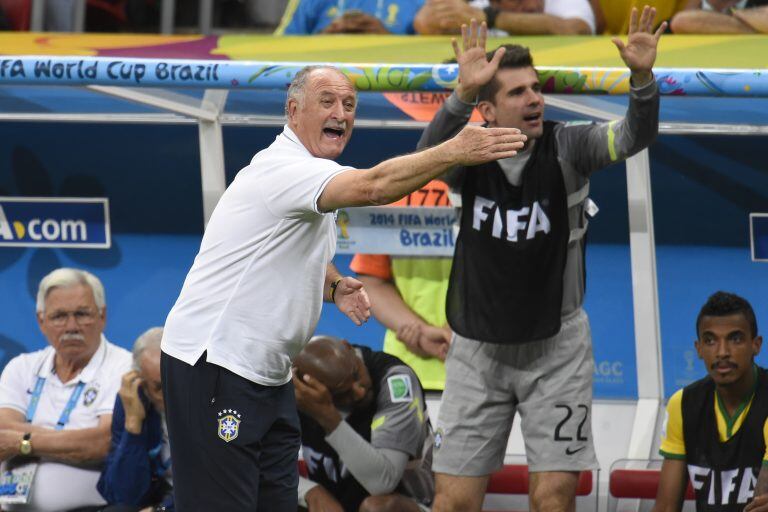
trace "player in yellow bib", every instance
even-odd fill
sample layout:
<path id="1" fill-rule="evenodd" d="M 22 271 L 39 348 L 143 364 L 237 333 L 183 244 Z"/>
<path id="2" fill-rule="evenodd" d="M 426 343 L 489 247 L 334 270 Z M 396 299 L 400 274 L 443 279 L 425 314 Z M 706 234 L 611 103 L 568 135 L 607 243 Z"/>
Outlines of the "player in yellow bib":
<path id="1" fill-rule="evenodd" d="M 696 324 L 697 332 L 696 349 L 708 372 L 708 376 L 676 392 L 669 400 L 662 435 L 660 453 L 664 458 L 654 512 L 680 511 L 689 477 L 695 491 L 696 511 L 768 511 L 768 427 L 768 372 L 755 364 L 754 359 L 760 351 L 762 339 L 758 334 L 754 311 L 746 300 L 734 294 L 718 292 L 710 297 L 699 313 Z"/>

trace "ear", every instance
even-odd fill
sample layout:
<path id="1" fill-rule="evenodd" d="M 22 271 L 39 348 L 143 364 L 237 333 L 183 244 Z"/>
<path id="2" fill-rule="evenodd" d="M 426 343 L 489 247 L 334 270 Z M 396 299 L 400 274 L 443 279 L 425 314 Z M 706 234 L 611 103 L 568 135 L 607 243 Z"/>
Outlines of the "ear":
<path id="1" fill-rule="evenodd" d="M 699 359 L 703 359 L 702 350 L 702 345 L 698 339 L 697 338 L 694 342 L 694 346 L 698 355 Z"/>
<path id="2" fill-rule="evenodd" d="M 298 101 L 294 98 L 290 98 L 287 103 L 287 114 L 289 121 L 293 121 L 296 111 L 298 107 Z"/>
<path id="3" fill-rule="evenodd" d="M 36 314 L 39 327 L 41 330 L 42 331 L 43 331 L 44 315 L 44 313 L 42 312 L 37 312 L 37 314 Z"/>
<path id="4" fill-rule="evenodd" d="M 478 103 L 477 108 L 483 118 L 489 125 L 495 123 L 496 119 L 496 107 L 489 101 L 485 100 Z"/>
<path id="5" fill-rule="evenodd" d="M 762 342 L 762 336 L 758 336 L 753 339 L 753 355 L 756 356 L 760 353 Z"/>

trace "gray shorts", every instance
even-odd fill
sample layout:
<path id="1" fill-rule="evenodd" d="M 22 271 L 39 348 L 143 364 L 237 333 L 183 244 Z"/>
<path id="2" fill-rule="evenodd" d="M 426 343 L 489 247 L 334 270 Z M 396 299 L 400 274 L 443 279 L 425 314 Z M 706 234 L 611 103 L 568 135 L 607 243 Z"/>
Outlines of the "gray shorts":
<path id="1" fill-rule="evenodd" d="M 547 471 L 572 471 L 598 469 L 591 428 L 592 386 L 594 367 L 589 323 L 586 313 L 580 309 L 562 321 L 561 331 L 553 337 L 525 344 L 499 344 L 485 343 L 455 335 L 446 360 L 446 383 L 442 398 L 435 436 L 433 471 L 460 476 L 482 476 L 490 474 L 502 466 L 515 412 L 519 411 L 529 470 L 534 472 Z"/>

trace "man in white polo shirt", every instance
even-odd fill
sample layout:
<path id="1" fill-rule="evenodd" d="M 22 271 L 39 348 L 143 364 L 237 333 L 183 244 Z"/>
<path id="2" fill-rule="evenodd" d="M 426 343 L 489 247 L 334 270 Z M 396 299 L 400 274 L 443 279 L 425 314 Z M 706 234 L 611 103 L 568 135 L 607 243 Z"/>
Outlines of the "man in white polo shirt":
<path id="1" fill-rule="evenodd" d="M 38 323 L 50 346 L 40 351 L 19 355 L 8 363 L 0 377 L 0 460 L 4 461 L 0 490 L 2 510 L 27 510 L 36 512 L 96 509 L 105 503 L 95 488 L 100 474 L 98 465 L 103 461 L 109 448 L 111 417 L 116 394 L 120 386 L 120 376 L 130 368 L 131 357 L 129 352 L 108 342 L 103 334 L 106 318 L 105 294 L 101 282 L 89 272 L 61 267 L 43 278 L 39 287 L 36 306 Z"/>
<path id="2" fill-rule="evenodd" d="M 338 208 L 389 203 L 417 189 L 452 166 L 465 162 L 483 162 L 513 156 L 525 141 L 517 129 L 487 129 L 470 125 L 455 138 L 421 152 L 388 160 L 369 169 L 354 169 L 335 162 L 351 137 L 357 100 L 353 83 L 337 69 L 323 66 L 304 68 L 291 82 L 286 103 L 287 125 L 272 145 L 258 153 L 239 174 L 220 200 L 208 224 L 198 254 L 164 327 L 162 366 L 166 408 L 174 472 L 175 505 L 181 512 L 220 510 L 296 511 L 298 477 L 296 464 L 300 435 L 291 376 L 291 362 L 313 334 L 324 299 L 333 303 L 357 325 L 369 319 L 370 304 L 359 280 L 341 276 L 331 263 L 337 241 L 333 212 Z"/>

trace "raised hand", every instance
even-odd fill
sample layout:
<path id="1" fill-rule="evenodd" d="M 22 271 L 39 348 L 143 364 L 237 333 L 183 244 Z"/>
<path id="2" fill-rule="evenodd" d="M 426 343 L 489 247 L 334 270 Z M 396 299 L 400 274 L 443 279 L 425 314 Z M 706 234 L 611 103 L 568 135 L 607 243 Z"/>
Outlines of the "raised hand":
<path id="1" fill-rule="evenodd" d="M 656 9 L 646 5 L 639 17 L 637 9 L 633 8 L 630 17 L 629 31 L 626 44 L 619 38 L 612 38 L 613 42 L 619 50 L 620 56 L 632 73 L 632 77 L 634 85 L 641 85 L 649 81 L 652 77 L 652 69 L 656 59 L 658 43 L 668 24 L 664 21 L 654 33 L 653 26 L 656 15 Z"/>
<path id="2" fill-rule="evenodd" d="M 367 293 L 363 287 L 363 283 L 356 279 L 349 277 L 343 277 L 338 285 L 334 296 L 334 300 L 339 310 L 351 319 L 356 325 L 360 326 L 368 320 L 370 316 L 370 301 Z"/>
<path id="3" fill-rule="evenodd" d="M 139 388 L 142 382 L 137 371 L 133 370 L 123 375 L 121 381 L 121 386 L 118 393 L 122 402 L 125 413 L 125 428 L 129 433 L 138 434 L 142 431 L 142 425 L 146 415 L 146 411 L 139 396 Z"/>
<path id="4" fill-rule="evenodd" d="M 487 27 L 484 21 L 479 26 L 477 20 L 472 19 L 469 26 L 462 24 L 461 28 L 462 42 L 461 49 L 455 37 L 451 41 L 459 68 L 459 81 L 456 91 L 462 101 L 469 103 L 474 101 L 480 88 L 491 80 L 496 72 L 502 57 L 506 51 L 505 48 L 499 48 L 494 54 L 490 62 L 486 58 Z"/>
<path id="5" fill-rule="evenodd" d="M 470 166 L 515 156 L 523 147 L 527 138 L 518 128 L 485 128 L 473 125 L 466 125 L 454 138 L 443 144 L 449 145 L 452 152 L 451 159 L 459 165 Z"/>

